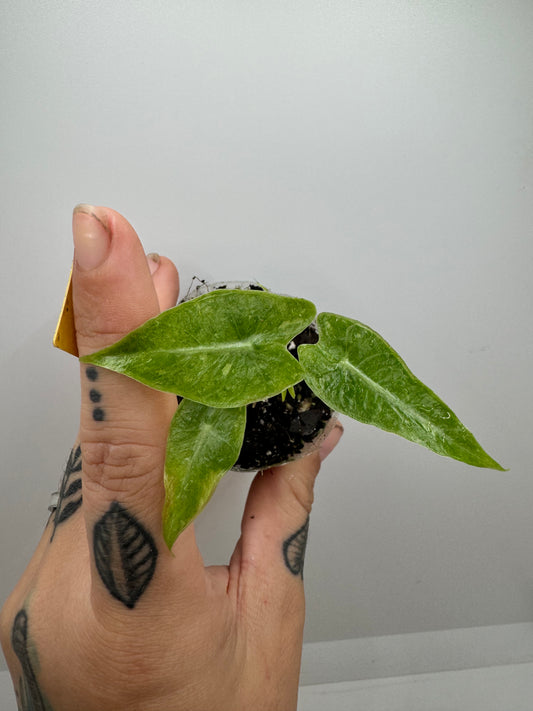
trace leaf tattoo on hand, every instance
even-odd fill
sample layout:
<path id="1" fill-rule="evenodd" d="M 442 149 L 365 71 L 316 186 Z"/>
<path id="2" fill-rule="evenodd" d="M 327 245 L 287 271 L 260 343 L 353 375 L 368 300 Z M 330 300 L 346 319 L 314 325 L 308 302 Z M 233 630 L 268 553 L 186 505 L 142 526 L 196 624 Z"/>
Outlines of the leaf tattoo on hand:
<path id="1" fill-rule="evenodd" d="M 22 674 L 19 685 L 17 699 L 21 711 L 51 711 L 49 705 L 42 695 L 30 657 L 28 635 L 28 616 L 25 609 L 21 609 L 17 614 L 13 624 L 11 641 L 13 649 L 22 667 Z"/>
<path id="2" fill-rule="evenodd" d="M 294 575 L 303 577 L 303 573 L 304 559 L 308 535 L 309 525 L 309 516 L 301 528 L 297 530 L 294 534 L 287 538 L 283 544 L 283 555 L 285 564 L 289 571 Z"/>
<path id="3" fill-rule="evenodd" d="M 82 468 L 81 447 L 79 444 L 77 447 L 72 449 L 66 465 L 59 492 L 58 504 L 53 516 L 53 531 L 50 540 L 52 542 L 58 525 L 64 522 L 74 514 L 82 504 L 82 481 L 81 472 Z"/>
<path id="4" fill-rule="evenodd" d="M 95 563 L 100 577 L 111 595 L 131 609 L 147 587 L 154 573 L 158 553 L 153 538 L 146 530 L 126 509 L 114 501 L 105 515 L 95 524 L 93 538 Z"/>

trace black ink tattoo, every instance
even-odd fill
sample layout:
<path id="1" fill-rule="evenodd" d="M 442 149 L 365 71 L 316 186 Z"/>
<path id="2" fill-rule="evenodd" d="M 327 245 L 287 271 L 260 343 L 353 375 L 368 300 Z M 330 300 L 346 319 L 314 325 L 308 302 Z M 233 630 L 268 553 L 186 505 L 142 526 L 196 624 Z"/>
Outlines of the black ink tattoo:
<path id="1" fill-rule="evenodd" d="M 82 503 L 82 481 L 81 472 L 82 468 L 81 449 L 79 444 L 75 449 L 73 448 L 68 459 L 60 487 L 57 507 L 53 515 L 53 530 L 50 541 L 52 541 L 56 532 L 57 526 L 65 521 L 69 518 L 78 510 Z"/>
<path id="2" fill-rule="evenodd" d="M 30 657 L 28 635 L 28 617 L 25 609 L 21 609 L 17 614 L 15 618 L 12 630 L 12 647 L 22 667 L 22 675 L 19 682 L 17 693 L 17 700 L 20 711 L 51 711 L 51 707 L 42 694 L 37 681 L 35 670 Z"/>
<path id="3" fill-rule="evenodd" d="M 95 403 L 99 403 L 102 397 L 100 392 L 95 389 L 91 389 L 89 395 L 91 402 Z"/>
<path id="4" fill-rule="evenodd" d="M 112 595 L 129 608 L 133 608 L 153 577 L 158 553 L 153 538 L 146 530 L 126 509 L 114 501 L 105 515 L 95 524 L 93 536 L 95 563 L 99 574 L 105 586 Z"/>
<path id="5" fill-rule="evenodd" d="M 93 382 L 97 380 L 99 376 L 98 370 L 94 367 L 93 366 L 89 366 L 86 370 L 86 375 L 89 380 Z"/>
<path id="6" fill-rule="evenodd" d="M 103 409 L 99 407 L 93 409 L 93 419 L 96 421 L 103 421 L 105 418 L 105 413 Z"/>
<path id="7" fill-rule="evenodd" d="M 97 368 L 93 366 L 88 366 L 85 372 L 88 379 L 92 382 L 97 382 L 99 375 Z M 92 414 L 94 421 L 100 422 L 105 420 L 105 411 L 100 407 L 95 407 Z M 89 397 L 92 403 L 101 403 L 102 395 L 96 388 L 92 388 L 89 393 Z"/>
<path id="8" fill-rule="evenodd" d="M 309 528 L 309 516 L 301 528 L 284 541 L 283 546 L 283 556 L 285 564 L 288 569 L 293 575 L 303 577 L 303 572 L 304 560 Z"/>

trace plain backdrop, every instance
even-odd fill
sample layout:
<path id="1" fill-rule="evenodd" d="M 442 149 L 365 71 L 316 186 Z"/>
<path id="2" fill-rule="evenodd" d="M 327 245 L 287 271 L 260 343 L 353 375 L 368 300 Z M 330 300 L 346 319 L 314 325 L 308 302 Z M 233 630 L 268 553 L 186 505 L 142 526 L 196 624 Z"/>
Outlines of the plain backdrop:
<path id="1" fill-rule="evenodd" d="M 308 642 L 521 622 L 533 620 L 533 486 L 529 450 L 532 429 L 533 107 L 533 3 L 529 0 L 398 0 L 226 2 L 3 0 L 0 11 L 1 459 L 0 536 L 0 603 L 6 598 L 28 561 L 46 520 L 50 491 L 55 490 L 78 427 L 78 367 L 74 358 L 50 346 L 72 258 L 71 209 L 78 201 L 108 205 L 122 212 L 135 226 L 147 251 L 157 251 L 176 260 L 185 290 L 194 275 L 207 279 L 255 279 L 277 291 L 313 299 L 320 311 L 331 310 L 364 321 L 383 335 L 419 377 L 441 396 L 508 472 L 479 470 L 436 455 L 399 438 L 345 419 L 346 436 L 324 467 L 317 483 L 305 571 Z M 251 475 L 229 473 L 197 521 L 198 540 L 207 563 L 226 563 L 239 534 L 240 517 Z"/>

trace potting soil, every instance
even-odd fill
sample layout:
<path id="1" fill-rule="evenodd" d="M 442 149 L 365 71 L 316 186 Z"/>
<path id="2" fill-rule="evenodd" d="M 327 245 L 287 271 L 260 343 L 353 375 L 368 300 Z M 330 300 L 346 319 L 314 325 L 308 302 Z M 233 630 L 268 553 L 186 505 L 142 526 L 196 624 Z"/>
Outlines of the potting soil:
<path id="1" fill-rule="evenodd" d="M 287 390 L 284 400 L 281 394 L 271 398 L 247 405 L 247 421 L 243 443 L 239 457 L 233 468 L 241 471 L 265 469 L 295 458 L 323 431 L 333 414 L 331 409 L 313 393 L 306 382 L 302 381 L 294 386 L 294 398 Z M 297 359 L 297 347 L 302 343 L 316 343 L 318 339 L 315 327 L 311 325 L 291 341 L 288 347 L 289 352 Z"/>

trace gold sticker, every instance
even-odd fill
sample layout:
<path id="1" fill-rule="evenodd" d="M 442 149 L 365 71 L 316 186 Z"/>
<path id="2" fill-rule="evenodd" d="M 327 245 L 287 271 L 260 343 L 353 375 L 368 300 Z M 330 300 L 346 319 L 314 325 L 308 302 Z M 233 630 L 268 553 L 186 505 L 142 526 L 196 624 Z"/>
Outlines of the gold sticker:
<path id="1" fill-rule="evenodd" d="M 72 268 L 71 270 L 61 312 L 53 338 L 53 344 L 55 347 L 65 351 L 77 357 L 79 356 L 77 345 L 74 317 L 72 290 Z"/>

